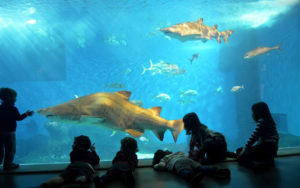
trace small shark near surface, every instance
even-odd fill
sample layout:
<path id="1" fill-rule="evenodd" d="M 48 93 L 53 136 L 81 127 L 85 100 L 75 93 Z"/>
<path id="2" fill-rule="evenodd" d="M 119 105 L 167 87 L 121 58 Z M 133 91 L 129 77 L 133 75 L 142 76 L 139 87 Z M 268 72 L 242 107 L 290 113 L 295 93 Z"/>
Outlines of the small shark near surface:
<path id="1" fill-rule="evenodd" d="M 194 54 L 193 54 L 191 59 L 189 59 L 191 63 L 191 64 L 195 61 L 196 61 L 199 55 L 198 53 Z"/>
<path id="2" fill-rule="evenodd" d="M 167 35 L 169 35 L 174 38 L 176 38 L 184 42 L 184 41 L 191 40 L 203 40 L 201 41 L 205 42 L 208 40 L 212 40 L 214 37 L 219 42 L 217 43 L 221 43 L 221 39 L 222 37 L 226 44 L 228 42 L 228 38 L 233 32 L 233 30 L 219 31 L 218 30 L 218 25 L 215 25 L 211 27 L 208 26 L 203 23 L 203 18 L 201 18 L 194 22 L 185 22 L 173 25 L 169 27 L 160 29 L 163 32 Z"/>
<path id="3" fill-rule="evenodd" d="M 253 50 L 250 51 L 245 54 L 244 59 L 249 59 L 257 56 L 260 55 L 264 54 L 276 49 L 277 50 L 279 51 L 280 49 L 280 44 L 279 44 L 274 47 L 258 47 Z"/>
<path id="4" fill-rule="evenodd" d="M 86 125 L 93 125 L 100 126 L 120 131 L 124 131 L 133 136 L 138 137 L 142 136 L 145 130 L 152 130 L 159 140 L 163 140 L 165 130 L 171 130 L 175 143 L 179 134 L 183 129 L 184 127 L 182 119 L 176 120 L 167 120 L 161 117 L 160 116 L 161 107 L 154 107 L 147 109 L 141 107 L 130 102 L 129 99 L 132 92 L 126 91 L 119 91 L 117 92 L 100 92 L 80 97 L 58 105 L 37 110 L 37 112 L 53 121 Z"/>

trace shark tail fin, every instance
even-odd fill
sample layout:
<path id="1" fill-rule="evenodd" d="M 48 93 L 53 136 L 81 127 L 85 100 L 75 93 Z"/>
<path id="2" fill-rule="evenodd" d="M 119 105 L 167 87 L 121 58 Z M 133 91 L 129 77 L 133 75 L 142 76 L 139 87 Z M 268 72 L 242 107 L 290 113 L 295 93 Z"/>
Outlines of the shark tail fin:
<path id="1" fill-rule="evenodd" d="M 173 138 L 176 143 L 177 139 L 177 138 L 181 131 L 183 130 L 184 126 L 182 119 L 178 119 L 180 120 L 170 120 L 168 123 L 168 127 L 170 127 L 172 132 Z"/>
<path id="2" fill-rule="evenodd" d="M 280 51 L 280 47 L 281 43 L 279 43 L 279 44 L 275 46 L 275 49 L 279 51 Z"/>
<path id="3" fill-rule="evenodd" d="M 142 65 L 143 71 L 141 74 L 142 76 L 147 70 L 147 68 L 146 67 Z"/>

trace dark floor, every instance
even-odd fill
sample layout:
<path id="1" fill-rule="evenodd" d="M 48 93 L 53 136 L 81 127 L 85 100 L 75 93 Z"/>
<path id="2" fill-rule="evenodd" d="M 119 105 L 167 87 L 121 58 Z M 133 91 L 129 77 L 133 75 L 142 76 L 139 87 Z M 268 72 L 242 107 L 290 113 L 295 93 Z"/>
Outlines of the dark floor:
<path id="1" fill-rule="evenodd" d="M 209 177 L 205 177 L 199 185 L 198 187 L 203 187 L 207 188 L 214 187 L 221 187 L 254 188 L 269 188 L 280 188 L 284 187 L 293 188 L 300 188 L 300 155 L 296 156 L 289 156 L 276 158 L 276 168 L 271 169 L 266 172 L 260 173 L 256 173 L 249 169 L 238 166 L 236 162 L 227 162 L 219 164 L 216 166 L 229 168 L 231 171 L 231 178 L 228 180 L 219 180 Z M 176 176 L 166 172 L 157 172 L 149 167 L 142 167 L 135 170 L 135 175 L 137 183 L 137 187 L 148 188 L 181 188 L 190 187 L 185 181 Z M 43 173 L 41 172 L 37 173 L 31 172 L 15 174 L 0 174 L 0 188 L 13 188 L 34 187 L 39 185 L 43 182 L 59 174 L 58 170 L 56 173 Z M 115 183 L 106 187 L 123 187 L 119 184 Z M 105 170 L 101 170 L 96 173 L 102 175 L 105 171 Z"/>

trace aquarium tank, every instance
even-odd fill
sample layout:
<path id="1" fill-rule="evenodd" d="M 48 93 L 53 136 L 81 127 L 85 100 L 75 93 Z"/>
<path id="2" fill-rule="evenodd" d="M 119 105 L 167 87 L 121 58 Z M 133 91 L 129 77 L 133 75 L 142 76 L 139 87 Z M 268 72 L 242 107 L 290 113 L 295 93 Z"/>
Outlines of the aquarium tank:
<path id="1" fill-rule="evenodd" d="M 188 151 L 190 138 L 182 126 L 182 119 L 185 114 L 195 111 L 202 123 L 210 129 L 224 134 L 230 151 L 245 145 L 256 125 L 252 118 L 251 105 L 262 100 L 268 104 L 280 134 L 279 148 L 300 146 L 300 61 L 300 0 L 221 0 L 215 1 L 199 0 L 33 0 L 0 0 L 0 88 L 7 87 L 14 89 L 18 94 L 16 106 L 22 114 L 27 110 L 35 110 L 34 115 L 18 122 L 16 133 L 17 140 L 15 161 L 24 164 L 69 162 L 69 156 L 75 136 L 88 135 L 94 144 L 101 160 L 111 160 L 120 148 L 120 140 L 127 136 L 137 139 L 139 149 L 138 154 L 139 159 L 152 158 L 156 149 L 167 149 L 173 151 Z"/>

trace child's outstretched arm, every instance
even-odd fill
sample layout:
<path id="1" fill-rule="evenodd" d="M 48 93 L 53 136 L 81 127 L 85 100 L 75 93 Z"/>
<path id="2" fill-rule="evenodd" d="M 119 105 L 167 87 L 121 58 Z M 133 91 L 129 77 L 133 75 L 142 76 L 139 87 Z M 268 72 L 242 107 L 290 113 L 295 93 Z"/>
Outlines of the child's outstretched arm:
<path id="1" fill-rule="evenodd" d="M 28 116 L 29 116 L 33 115 L 33 111 L 26 111 L 25 113 L 21 114 L 19 112 L 17 108 L 15 108 L 14 115 L 16 120 L 19 121 L 23 120 L 24 119 Z"/>

